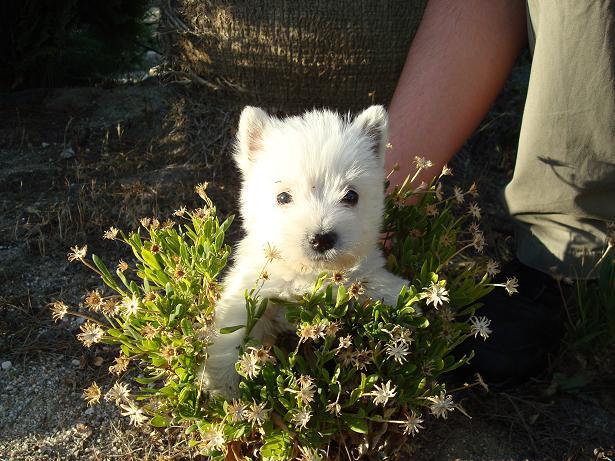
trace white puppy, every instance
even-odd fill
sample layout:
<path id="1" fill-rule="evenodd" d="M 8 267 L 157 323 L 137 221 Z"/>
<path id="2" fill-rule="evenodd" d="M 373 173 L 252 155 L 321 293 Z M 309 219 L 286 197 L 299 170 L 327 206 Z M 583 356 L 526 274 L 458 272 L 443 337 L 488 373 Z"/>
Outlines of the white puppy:
<path id="1" fill-rule="evenodd" d="M 371 106 L 352 120 L 326 110 L 315 110 L 298 117 L 277 119 L 254 107 L 246 107 L 241 115 L 237 137 L 235 160 L 242 173 L 241 212 L 246 235 L 237 247 L 233 266 L 225 279 L 222 297 L 217 306 L 215 324 L 217 329 L 246 324 L 245 290 L 254 286 L 266 262 L 265 248 L 269 246 L 279 252 L 279 258 L 267 264 L 268 279 L 259 293 L 262 298 L 294 299 L 311 290 L 318 274 L 324 271 L 343 271 L 349 281 L 361 280 L 368 296 L 393 304 L 406 281 L 384 270 L 385 262 L 378 245 L 383 210 L 384 188 L 384 156 L 387 139 L 387 114 L 382 106 Z M 210 391 L 229 397 L 237 393 L 239 378 L 234 366 L 246 332 L 243 328 L 232 333 L 218 335 L 208 350 L 208 358 L 203 371 L 205 384 Z M 294 328 L 285 319 L 285 310 L 270 301 L 266 312 L 251 332 L 251 336 L 260 339 Z"/>

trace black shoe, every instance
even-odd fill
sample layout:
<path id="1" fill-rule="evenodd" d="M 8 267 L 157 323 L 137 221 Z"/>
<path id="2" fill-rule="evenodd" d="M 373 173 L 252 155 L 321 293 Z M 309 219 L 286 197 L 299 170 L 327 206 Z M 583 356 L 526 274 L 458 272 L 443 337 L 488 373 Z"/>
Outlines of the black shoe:
<path id="1" fill-rule="evenodd" d="M 485 342 L 480 337 L 469 339 L 453 352 L 457 357 L 474 350 L 475 354 L 470 364 L 459 369 L 454 377 L 466 380 L 474 373 L 479 372 L 486 383 L 496 388 L 505 388 L 518 385 L 547 369 L 549 356 L 557 350 L 563 335 L 563 304 L 557 282 L 548 275 L 524 265 L 515 260 L 505 266 L 496 279 L 505 281 L 507 277 L 517 277 L 519 283 L 518 292 L 510 297 L 504 289 L 497 288 L 480 301 L 485 305 L 477 312 L 478 316 L 485 316 L 491 320 L 490 328 L 493 332 Z"/>

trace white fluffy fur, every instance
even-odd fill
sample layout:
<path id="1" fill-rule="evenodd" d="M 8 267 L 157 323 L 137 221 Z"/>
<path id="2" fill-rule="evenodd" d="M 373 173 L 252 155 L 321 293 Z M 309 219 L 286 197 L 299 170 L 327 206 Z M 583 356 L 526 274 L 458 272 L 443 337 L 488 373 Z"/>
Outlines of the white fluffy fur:
<path id="1" fill-rule="evenodd" d="M 350 281 L 360 280 L 366 288 L 366 296 L 383 299 L 388 303 L 394 303 L 405 281 L 384 270 L 384 259 L 378 247 L 384 199 L 384 156 L 387 139 L 387 114 L 382 106 L 371 106 L 352 120 L 327 110 L 315 110 L 298 117 L 279 119 L 269 116 L 260 109 L 246 106 L 241 115 L 238 132 L 235 160 L 242 173 L 241 212 L 246 234 L 236 249 L 233 266 L 225 280 L 222 298 L 216 307 L 216 329 L 246 324 L 244 291 L 254 285 L 265 263 L 264 249 L 268 243 L 279 251 L 283 258 L 267 264 L 268 279 L 259 294 L 265 298 L 294 299 L 311 290 L 317 275 L 323 271 L 344 271 Z M 234 367 L 245 332 L 242 328 L 231 334 L 219 335 L 209 349 L 209 356 L 203 371 L 206 388 L 229 397 L 236 393 L 239 379 Z M 262 339 L 295 328 L 286 322 L 283 309 L 270 301 L 266 313 L 252 331 L 252 336 Z M 310 235 L 331 231 L 337 232 L 338 240 L 334 247 L 320 255 L 307 243 Z M 340 201 L 350 188 L 359 194 L 358 203 L 353 207 Z M 277 204 L 276 196 L 287 191 L 292 197 L 292 202 L 284 205 Z"/>

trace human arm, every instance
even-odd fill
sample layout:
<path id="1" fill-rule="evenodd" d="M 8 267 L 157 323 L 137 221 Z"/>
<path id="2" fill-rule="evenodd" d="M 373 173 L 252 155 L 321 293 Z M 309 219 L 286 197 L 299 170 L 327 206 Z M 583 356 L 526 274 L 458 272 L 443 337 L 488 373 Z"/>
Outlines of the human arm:
<path id="1" fill-rule="evenodd" d="M 387 153 L 385 166 L 388 173 L 397 162 L 401 167 L 389 177 L 391 186 L 400 184 L 408 174 L 414 174 L 415 168 L 412 162 L 415 156 L 422 156 L 433 162 L 434 166 L 418 175 L 416 182 L 429 181 L 450 160 L 476 128 L 487 112 L 501 89 L 519 53 L 527 39 L 525 0 L 429 0 L 420 26 L 412 44 L 389 109 L 389 140 L 392 147 Z"/>

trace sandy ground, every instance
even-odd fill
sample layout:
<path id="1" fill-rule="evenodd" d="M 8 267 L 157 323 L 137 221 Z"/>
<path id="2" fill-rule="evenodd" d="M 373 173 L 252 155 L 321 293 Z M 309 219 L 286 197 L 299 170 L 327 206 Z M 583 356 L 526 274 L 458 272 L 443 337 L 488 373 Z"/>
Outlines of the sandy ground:
<path id="1" fill-rule="evenodd" d="M 45 91 L 35 90 L 0 96 L 0 362 L 9 362 L 0 371 L 0 459 L 17 460 L 166 459 L 170 435 L 163 432 L 130 428 L 114 407 L 105 404 L 88 408 L 80 395 L 93 379 L 106 386 L 112 381 L 104 376 L 113 354 L 109 349 L 85 350 L 73 337 L 79 325 L 75 320 L 53 323 L 45 305 L 59 298 L 79 307 L 84 291 L 101 285 L 82 267 L 70 264 L 65 258 L 70 245 L 88 243 L 90 250 L 112 259 L 126 256 L 116 244 L 100 240 L 101 233 L 111 225 L 129 228 L 141 215 L 165 215 L 182 205 L 196 204 L 192 188 L 198 181 L 210 181 L 209 191 L 223 216 L 236 210 L 237 180 L 228 156 L 239 108 L 226 96 L 151 82 L 133 86 Z M 508 393 L 467 392 L 462 402 L 473 419 L 457 414 L 445 422 L 432 423 L 415 442 L 415 460 L 593 460 L 615 458 L 615 382 L 609 362 L 578 357 L 573 364 L 586 379 L 571 386 L 558 385 L 548 376 Z M 455 181 L 466 186 L 478 179 L 493 253 L 502 258 L 511 252 L 510 232 L 496 194 L 511 174 L 522 99 L 514 89 L 514 77 L 504 100 L 498 102 L 491 117 L 455 160 Z M 231 238 L 239 233 L 236 225 Z"/>

